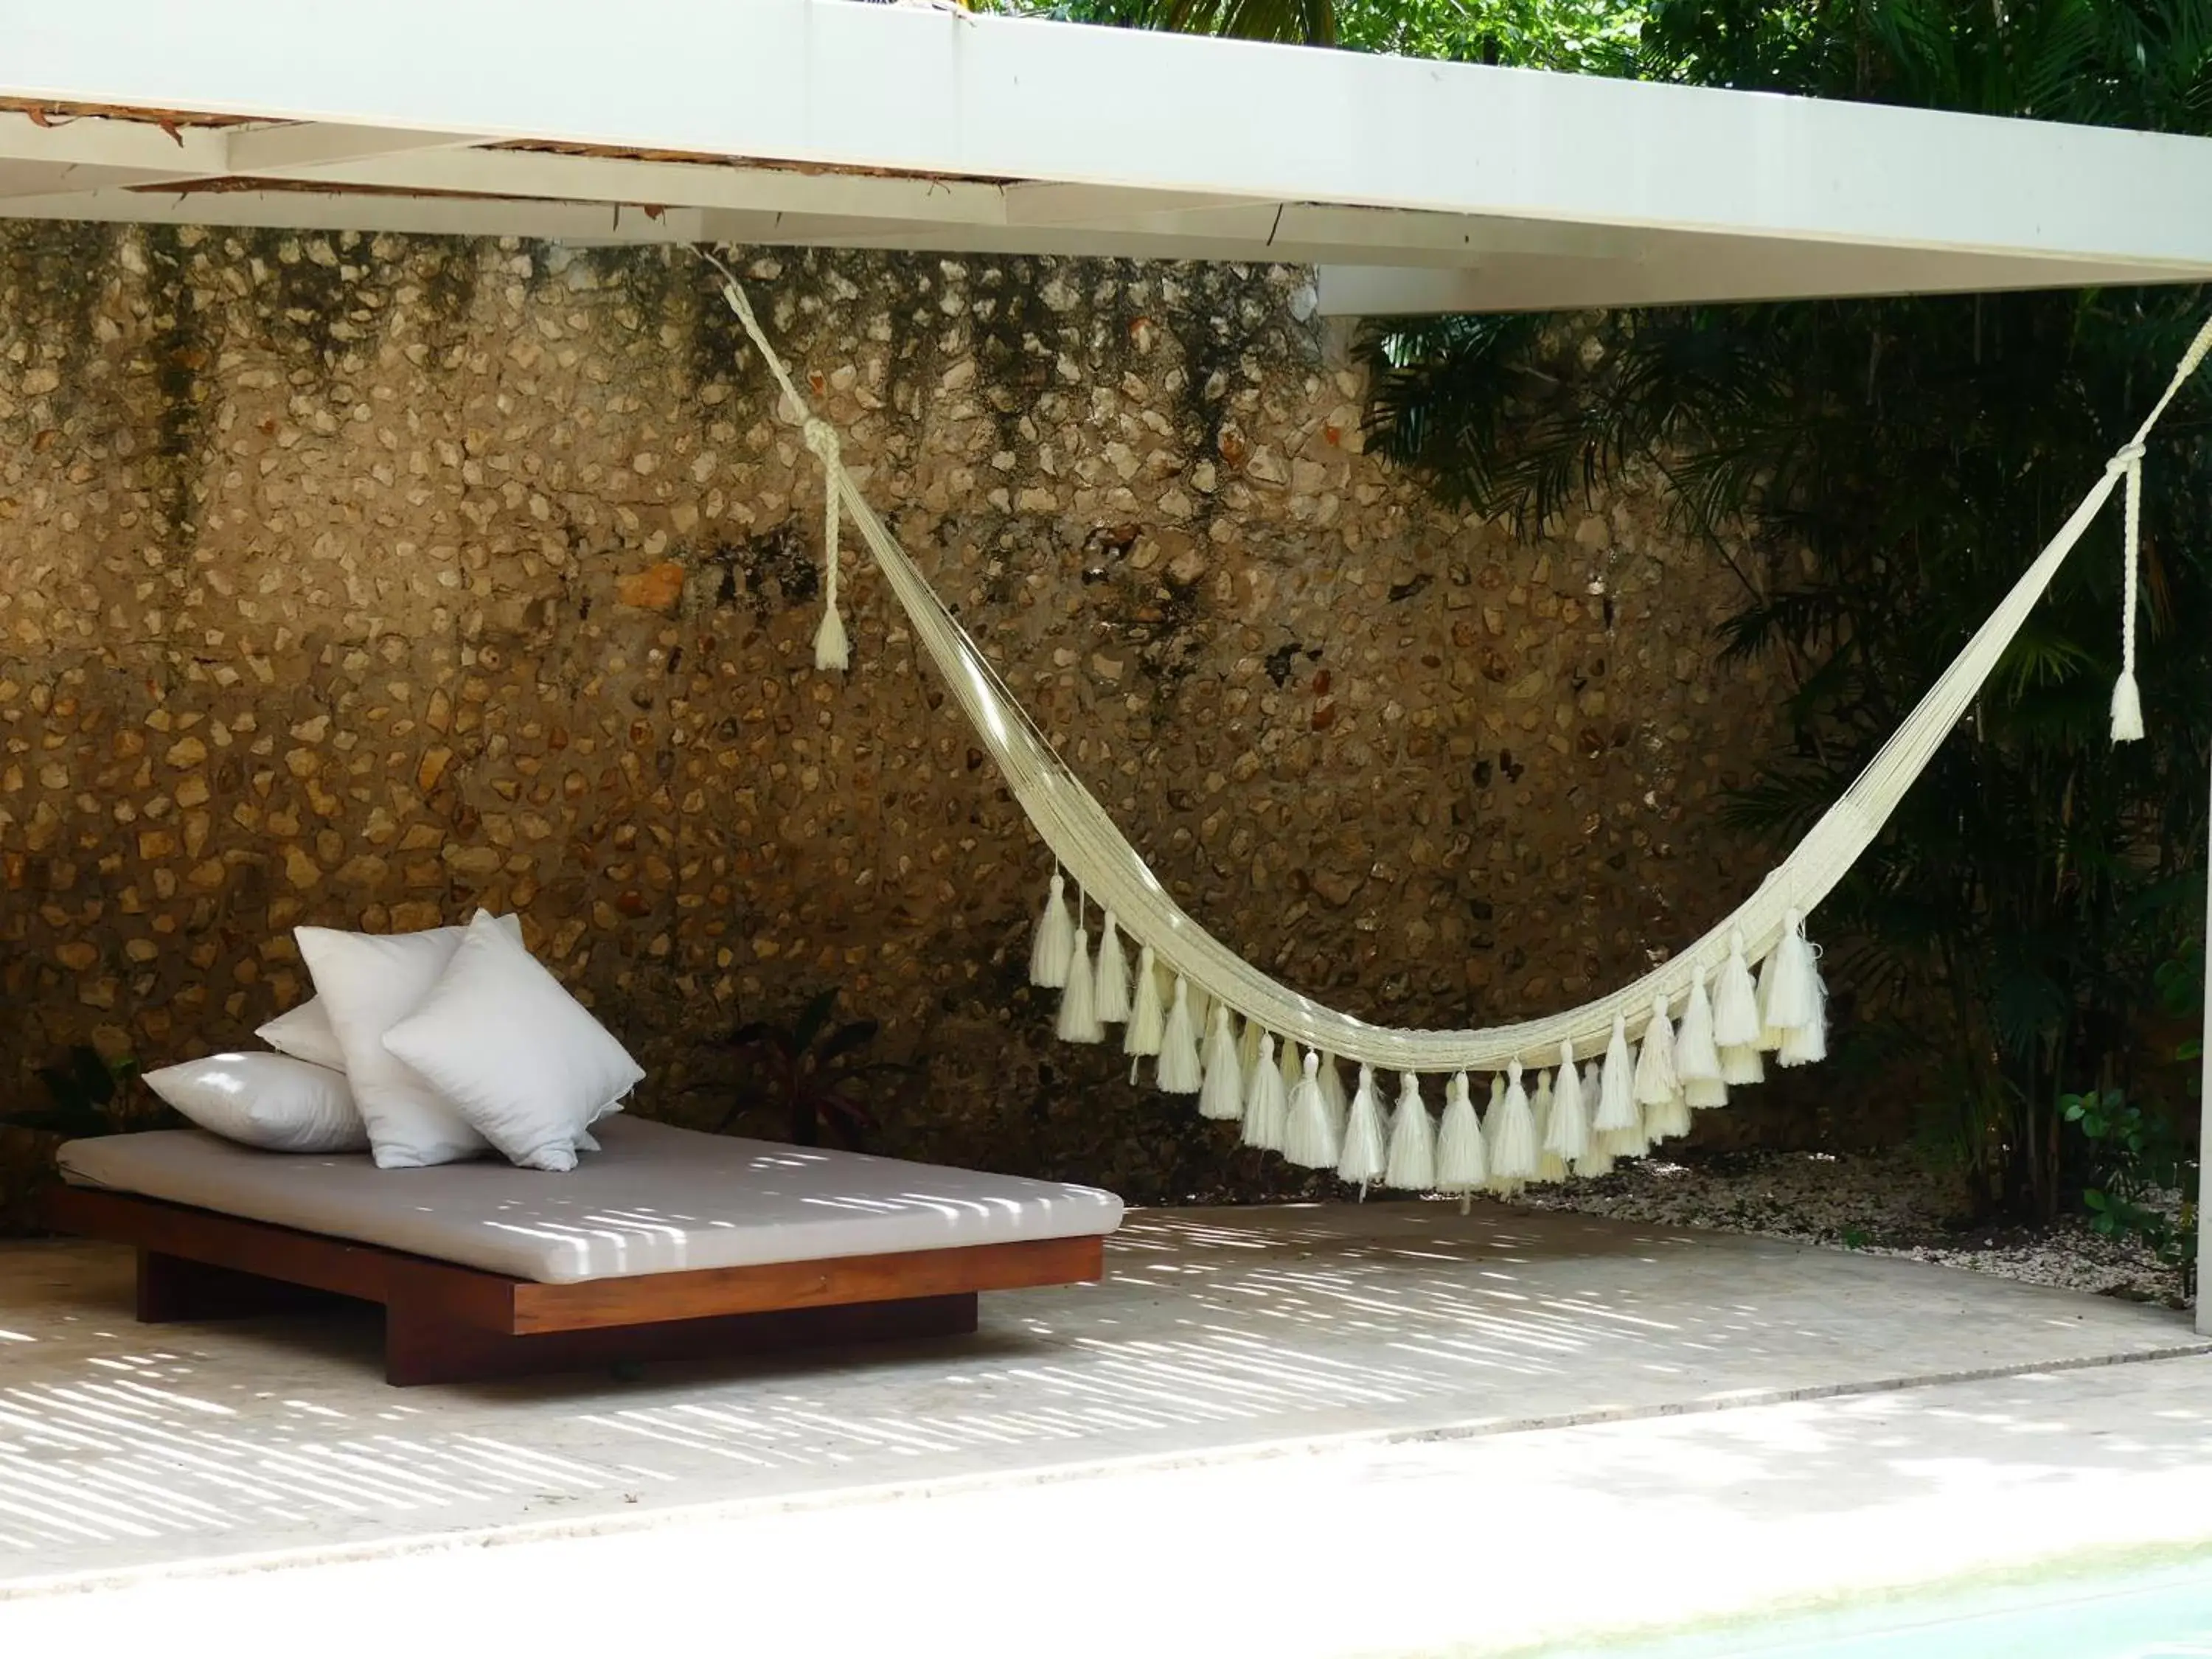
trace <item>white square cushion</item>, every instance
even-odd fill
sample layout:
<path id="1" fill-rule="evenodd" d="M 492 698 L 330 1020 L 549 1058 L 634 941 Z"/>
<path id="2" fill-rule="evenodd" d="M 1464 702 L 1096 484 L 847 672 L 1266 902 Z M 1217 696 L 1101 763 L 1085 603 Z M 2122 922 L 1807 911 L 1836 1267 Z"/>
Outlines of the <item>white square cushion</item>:
<path id="1" fill-rule="evenodd" d="M 367 1127 L 376 1164 L 382 1168 L 423 1168 L 481 1155 L 488 1145 L 432 1085 L 384 1047 L 384 1034 L 414 1011 L 444 972 L 466 931 L 459 926 L 387 936 L 301 926 L 295 935 L 344 1059 L 348 1079 Z M 520 945 L 520 920 L 510 915 L 495 923 Z"/>
<path id="2" fill-rule="evenodd" d="M 255 1034 L 272 1049 L 314 1065 L 343 1071 L 345 1058 L 320 997 L 313 997 L 258 1028 Z"/>
<path id="3" fill-rule="evenodd" d="M 144 1073 L 144 1080 L 155 1093 L 199 1127 L 231 1141 L 273 1152 L 356 1152 L 370 1146 L 367 1130 L 343 1073 L 279 1054 L 228 1052 Z"/>
<path id="4" fill-rule="evenodd" d="M 388 1053 L 434 1085 L 472 1128 L 519 1166 L 550 1170 L 572 1170 L 591 1122 L 612 1109 L 644 1075 L 628 1052 L 522 945 L 480 911 L 439 981 L 410 1015 L 384 1034 Z"/>

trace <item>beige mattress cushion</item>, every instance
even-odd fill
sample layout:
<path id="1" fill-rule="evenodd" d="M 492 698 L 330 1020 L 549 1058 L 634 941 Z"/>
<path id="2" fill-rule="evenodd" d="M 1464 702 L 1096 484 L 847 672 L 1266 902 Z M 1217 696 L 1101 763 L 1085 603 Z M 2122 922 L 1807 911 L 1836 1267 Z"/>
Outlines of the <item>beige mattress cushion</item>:
<path id="1" fill-rule="evenodd" d="M 696 1133 L 624 1115 L 594 1126 L 604 1149 L 561 1175 L 479 1161 L 416 1170 L 377 1170 L 368 1155 L 278 1154 L 242 1147 L 197 1130 L 151 1132 L 70 1142 L 60 1150 L 61 1172 L 74 1184 L 118 1190 L 547 1283 L 1108 1233 L 1120 1224 L 1121 1200 L 1099 1189 Z"/>

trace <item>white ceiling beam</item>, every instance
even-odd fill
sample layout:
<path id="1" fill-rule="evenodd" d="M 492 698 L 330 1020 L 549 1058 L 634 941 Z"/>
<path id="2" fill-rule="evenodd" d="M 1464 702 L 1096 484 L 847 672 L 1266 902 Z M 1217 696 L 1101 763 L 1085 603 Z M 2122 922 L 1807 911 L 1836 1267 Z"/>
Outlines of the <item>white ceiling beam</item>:
<path id="1" fill-rule="evenodd" d="M 1324 305 L 1356 308 L 1658 303 L 1691 299 L 2198 279 L 2212 275 L 2212 141 L 1181 38 L 830 0 L 625 0 L 623 30 L 610 35 L 598 0 L 381 0 L 378 26 L 336 54 L 294 51 L 292 0 L 103 0 L 95 7 L 0 0 L 0 98 L 199 112 L 257 123 L 223 129 L 92 118 L 44 125 L 0 111 L 0 212 L 44 216 L 666 241 L 681 233 L 822 246 L 1325 262 Z M 328 183 L 330 190 L 184 192 L 190 182 L 246 176 Z M 573 154 L 579 144 L 701 156 L 697 162 Z M 1141 88 L 1146 118 L 1134 123 L 1101 86 Z M 529 49 L 514 74 L 483 74 L 520 40 Z M 1402 275 L 1417 267 L 1459 271 L 1450 282 Z"/>
<path id="2" fill-rule="evenodd" d="M 1912 250 L 1838 248 L 1684 235 L 1631 239 L 1620 247 L 1492 252 L 1428 266 L 1364 264 L 1373 249 L 1343 241 L 1279 243 L 1272 249 L 1227 236 L 921 222 L 679 206 L 648 210 L 635 204 L 292 190 L 202 191 L 110 191 L 0 199 L 0 216 L 460 235 L 515 235 L 595 246 L 726 240 L 750 245 L 868 248 L 980 254 L 1034 252 L 1182 259 L 1279 258 L 1321 265 L 1320 302 L 1324 314 L 1370 315 L 1798 298 L 1838 293 L 1948 292 L 2078 286 L 2143 280 L 2141 270 L 2108 263 L 1950 256 Z M 1394 256 L 1404 259 L 1440 257 L 1413 250 Z"/>
<path id="3" fill-rule="evenodd" d="M 1140 191 L 1125 186 L 1046 184 L 1015 184 L 1003 188 L 1004 222 L 1013 225 L 1042 226 L 1125 222 L 1131 219 L 1159 220 L 1178 215 L 1220 209 L 1263 208 L 1271 210 L 1279 204 L 1224 193 Z"/>
<path id="4" fill-rule="evenodd" d="M 93 117 L 50 118 L 43 123 L 20 111 L 0 111 L 0 161 L 86 169 L 88 175 L 155 179 L 203 176 L 222 171 L 224 164 L 224 140 L 221 128 L 182 126 L 167 130 L 152 120 L 126 120 Z"/>
<path id="5" fill-rule="evenodd" d="M 0 96 L 204 110 L 245 116 L 1058 184 L 1826 241 L 1858 241 L 1975 253 L 2212 264 L 2212 141 L 1580 76 L 1567 76 L 827 0 L 763 0 L 709 7 L 688 0 L 625 0 L 620 30 L 608 29 L 603 0 L 387 0 L 341 53 L 297 51 L 297 0 L 105 0 L 95 7 L 0 0 Z M 1145 110 L 1139 120 L 1102 88 L 1138 88 Z"/>
<path id="6" fill-rule="evenodd" d="M 167 176 L 130 168 L 0 160 L 0 199 L 54 195 L 108 188 L 123 188 Z"/>
<path id="7" fill-rule="evenodd" d="M 653 216 L 617 204 L 328 193 L 308 191 L 152 192 L 141 191 L 112 191 L 41 198 L 0 198 L 0 218 L 66 218 L 96 222 L 466 236 L 514 236 L 592 244 L 689 242 L 711 239 L 698 210 L 674 209 Z"/>
<path id="8" fill-rule="evenodd" d="M 996 223 L 1003 222 L 1002 192 L 995 185 L 904 177 L 816 173 L 737 164 L 652 161 L 534 150 L 473 149 L 368 159 L 319 167 L 313 175 L 321 182 L 374 187 L 714 208 L 750 212 L 793 212 L 944 223 Z"/>
<path id="9" fill-rule="evenodd" d="M 43 123 L 21 112 L 0 111 L 0 168 L 45 169 L 49 180 L 34 193 L 62 193 L 250 176 L 285 177 L 339 163 L 475 143 L 473 137 L 447 133 L 322 124 L 208 127 L 103 117 L 49 116 Z M 33 179 L 33 173 L 0 173 L 0 189 L 9 189 L 5 179 Z"/>
<path id="10" fill-rule="evenodd" d="M 1630 259 L 1653 240 L 1652 234 L 1613 226 L 1295 203 L 1285 209 L 1276 240 L 1286 245 L 1352 249 L 1365 246 L 1377 251 L 1376 264 L 1402 260 L 1423 265 L 1465 264 L 1498 255 L 1527 255 L 1580 259 Z"/>
<path id="11" fill-rule="evenodd" d="M 1319 310 L 1322 315 L 1364 317 L 1791 301 L 1826 297 L 2014 291 L 2141 283 L 2146 279 L 2141 269 L 2115 263 L 1929 255 L 1911 251 L 1855 250 L 1841 258 L 1807 248 L 1784 258 L 1671 248 L 1634 260 L 1578 262 L 1505 256 L 1459 267 L 1369 266 L 1319 262 Z"/>
<path id="12" fill-rule="evenodd" d="M 225 173 L 235 176 L 282 176 L 326 168 L 331 165 L 468 146 L 483 141 L 473 137 L 447 132 L 323 123 L 295 123 L 273 125 L 226 129 Z"/>

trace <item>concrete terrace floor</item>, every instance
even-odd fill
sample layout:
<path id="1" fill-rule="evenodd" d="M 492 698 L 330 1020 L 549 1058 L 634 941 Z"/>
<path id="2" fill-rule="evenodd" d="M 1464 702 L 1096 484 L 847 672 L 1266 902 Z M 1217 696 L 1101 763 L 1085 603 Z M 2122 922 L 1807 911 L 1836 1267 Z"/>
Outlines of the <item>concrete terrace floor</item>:
<path id="1" fill-rule="evenodd" d="M 91 1655 L 167 1653 L 206 1632 L 230 1659 L 373 1659 L 405 1654 L 629 1654 L 690 1650 L 838 1658 L 1048 1653 L 1055 1659 L 1127 1659 L 1131 1653 L 1322 1659 L 1364 1655 L 1541 1655 L 1556 1659 L 2167 1659 L 2212 1651 L 2212 1514 L 2202 1497 L 2212 1478 L 2212 1358 L 2188 1358 L 1473 1437 L 1355 1443 L 1304 1455 L 998 1485 L 797 1510 L 751 1506 L 484 1547 L 420 1547 L 268 1571 L 149 1577 L 95 1594 L 0 1598 L 0 1651 Z M 2187 1590 L 2142 1595 L 2145 1577 Z M 1882 1635 L 1831 1646 L 1854 1629 Z"/>
<path id="2" fill-rule="evenodd" d="M 1940 1458 L 1943 1418 L 1921 1407 L 1844 1397 L 1974 1381 L 2031 1404 L 2062 1382 L 2100 1400 L 2174 1376 L 2168 1364 L 2048 1377 L 2049 1372 L 2204 1352 L 2183 1315 L 1888 1258 L 1493 1206 L 1380 1205 L 1136 1212 L 1110 1245 L 1103 1285 L 988 1297 L 976 1337 L 843 1354 L 649 1368 L 637 1381 L 585 1375 L 525 1383 L 396 1390 L 381 1382 L 374 1314 L 149 1328 L 130 1319 L 126 1252 L 78 1242 L 0 1246 L 0 1607 L 21 1613 L 40 1591 L 269 1563 L 377 1558 L 483 1535 L 552 1538 L 664 1523 L 757 1526 L 789 1510 L 870 1511 L 872 1539 L 917 1497 L 966 1504 L 1006 1487 L 1105 1492 L 1141 1471 L 1160 1493 L 1236 1480 L 1297 1511 L 1299 1472 L 1348 1455 L 1377 1466 L 1432 1455 L 1467 1480 L 1422 1487 L 1469 1519 L 1515 1514 L 1515 1447 L 1565 1436 L 1595 1458 L 1613 1433 L 1648 1431 L 1618 1476 L 1620 1500 L 1662 1511 L 1742 1463 L 1740 1435 L 1799 1435 L 1790 1413 L 1828 1412 L 1815 1460 L 1762 1501 L 1816 1512 L 1825 1491 L 1811 1470 L 1848 1468 L 1854 1421 L 1911 1414 Z M 1650 1448 L 1707 1437 L 1713 1456 L 1658 1456 Z M 2212 1363 L 2186 1360 L 2191 1388 L 2212 1381 Z M 1711 1428 L 1640 1423 L 1692 1412 Z"/>

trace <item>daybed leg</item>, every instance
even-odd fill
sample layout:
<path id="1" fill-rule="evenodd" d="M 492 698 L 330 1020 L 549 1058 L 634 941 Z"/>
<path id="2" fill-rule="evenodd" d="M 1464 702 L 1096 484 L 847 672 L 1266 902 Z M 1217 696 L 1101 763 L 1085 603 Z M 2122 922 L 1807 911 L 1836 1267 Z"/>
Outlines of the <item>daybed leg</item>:
<path id="1" fill-rule="evenodd" d="M 514 1374 L 514 1347 L 520 1339 L 438 1318 L 397 1297 L 385 1310 L 385 1356 L 387 1384 L 401 1387 L 481 1380 Z"/>
<path id="2" fill-rule="evenodd" d="M 219 1320 L 325 1308 L 348 1300 L 321 1291 L 142 1248 L 137 1252 L 136 1317 L 148 1323 Z"/>

